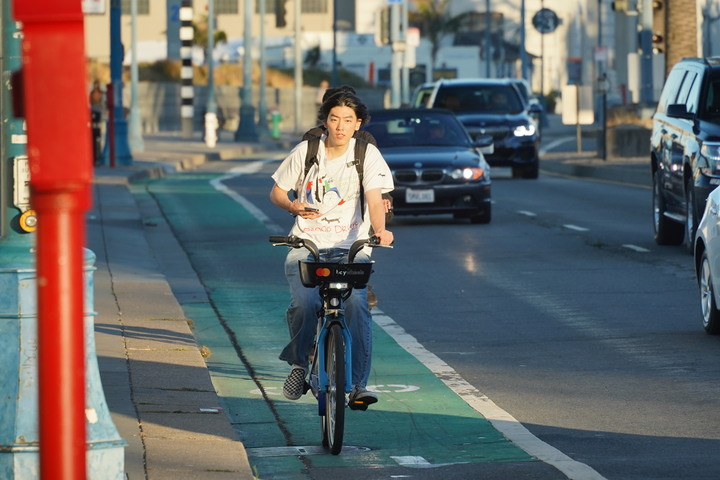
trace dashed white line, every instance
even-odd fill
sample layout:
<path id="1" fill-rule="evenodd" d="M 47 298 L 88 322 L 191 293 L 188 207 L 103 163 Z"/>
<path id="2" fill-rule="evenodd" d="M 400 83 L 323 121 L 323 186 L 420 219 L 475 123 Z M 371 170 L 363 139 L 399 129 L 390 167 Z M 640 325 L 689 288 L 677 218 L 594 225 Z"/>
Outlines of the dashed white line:
<path id="1" fill-rule="evenodd" d="M 578 225 L 568 224 L 564 224 L 563 227 L 564 228 L 571 230 L 580 232 L 584 232 L 589 231 L 589 229 L 584 227 L 576 226 Z"/>
<path id="2" fill-rule="evenodd" d="M 537 216 L 534 212 L 523 210 L 519 210 L 515 213 L 529 217 L 535 217 Z"/>
<path id="3" fill-rule="evenodd" d="M 404 349 L 427 367 L 444 383 L 474 409 L 484 417 L 500 432 L 512 442 L 529 454 L 553 466 L 562 472 L 571 480 L 606 480 L 603 476 L 589 466 L 574 460 L 554 447 L 536 437 L 516 419 L 498 406 L 490 399 L 461 377 L 455 370 L 434 354 L 425 349 L 413 336 L 408 333 L 388 316 L 378 310 L 373 315 L 373 320 Z"/>
<path id="4" fill-rule="evenodd" d="M 650 250 L 636 245 L 630 244 L 623 244 L 622 247 L 641 253 L 646 253 L 650 252 Z"/>

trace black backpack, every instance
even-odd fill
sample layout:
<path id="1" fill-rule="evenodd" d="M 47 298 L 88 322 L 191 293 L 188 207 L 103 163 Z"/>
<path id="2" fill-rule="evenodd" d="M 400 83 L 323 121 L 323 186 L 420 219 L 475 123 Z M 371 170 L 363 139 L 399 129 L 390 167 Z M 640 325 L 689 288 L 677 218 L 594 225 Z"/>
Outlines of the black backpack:
<path id="1" fill-rule="evenodd" d="M 376 140 L 370 132 L 363 130 L 358 130 L 354 132 L 355 144 L 354 155 L 355 159 L 354 164 L 358 174 L 360 184 L 361 214 L 363 217 L 365 204 L 363 183 L 364 165 L 364 160 L 368 143 L 377 146 Z M 318 153 L 321 136 L 326 133 L 324 127 L 318 126 L 309 130 L 303 135 L 302 140 L 308 140 L 308 147 L 305 159 L 305 165 L 303 178 L 305 178 L 313 164 L 318 164 L 317 152 Z M 386 215 L 386 226 L 389 225 L 394 217 L 393 210 L 393 201 L 390 193 L 382 193 L 383 200 L 389 202 L 390 207 Z"/>

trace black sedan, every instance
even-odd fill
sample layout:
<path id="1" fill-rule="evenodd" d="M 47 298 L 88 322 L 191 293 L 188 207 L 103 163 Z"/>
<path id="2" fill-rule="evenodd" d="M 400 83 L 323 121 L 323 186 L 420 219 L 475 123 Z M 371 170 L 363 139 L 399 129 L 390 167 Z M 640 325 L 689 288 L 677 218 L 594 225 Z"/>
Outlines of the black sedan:
<path id="1" fill-rule="evenodd" d="M 455 218 L 469 218 L 472 223 L 489 223 L 491 219 L 491 182 L 488 165 L 480 151 L 481 147 L 491 145 L 492 138 L 480 139 L 474 143 L 464 127 L 450 110 L 439 109 L 390 109 L 372 112 L 370 123 L 363 127 L 375 137 L 378 147 L 393 173 L 395 189 L 392 193 L 395 215 L 453 214 Z"/>

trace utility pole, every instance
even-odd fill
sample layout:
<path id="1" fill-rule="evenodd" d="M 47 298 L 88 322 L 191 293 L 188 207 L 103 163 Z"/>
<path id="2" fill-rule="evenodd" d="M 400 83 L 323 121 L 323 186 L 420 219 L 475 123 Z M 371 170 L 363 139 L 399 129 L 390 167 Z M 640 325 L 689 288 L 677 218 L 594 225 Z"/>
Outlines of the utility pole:
<path id="1" fill-rule="evenodd" d="M 526 30 L 525 26 L 526 18 L 526 9 L 525 0 L 521 0 L 520 17 L 520 49 L 521 71 L 521 76 L 525 81 L 529 80 L 528 67 L 528 58 L 526 48 Z"/>
<path id="2" fill-rule="evenodd" d="M 301 105 L 303 81 L 303 75 L 301 49 L 301 0 L 294 0 L 294 89 L 294 122 L 295 132 L 299 134 L 302 130 L 301 119 Z"/>
<path id="3" fill-rule="evenodd" d="M 260 33 L 259 40 L 260 70 L 259 100 L 258 107 L 258 130 L 260 137 L 266 137 L 269 132 L 267 121 L 266 77 L 266 73 L 267 67 L 266 62 L 265 39 L 266 0 L 259 0 L 260 16 Z"/>
<path id="4" fill-rule="evenodd" d="M 131 0 L 131 50 L 132 54 L 131 67 L 131 96 L 130 119 L 130 138 L 129 140 L 132 151 L 140 151 L 144 150 L 144 143 L 141 130 L 141 126 L 138 102 L 138 84 L 139 80 L 138 63 L 137 32 L 138 0 Z"/>
<path id="5" fill-rule="evenodd" d="M 640 29 L 639 35 L 640 41 L 640 71 L 641 75 L 640 96 L 640 103 L 645 107 L 650 107 L 654 101 L 653 88 L 653 47 L 652 43 L 653 29 L 653 0 L 637 0 L 642 2 L 642 7 L 639 13 Z"/>
<path id="6" fill-rule="evenodd" d="M 218 123 L 217 116 L 217 106 L 215 94 L 214 69 L 214 45 L 215 25 L 214 0 L 208 0 L 208 22 L 207 39 L 206 62 L 208 70 L 208 78 L 206 108 L 205 121 L 205 142 L 208 147 L 215 148 L 218 139 L 217 136 Z"/>
<path id="7" fill-rule="evenodd" d="M 391 64 L 391 105 L 394 109 L 400 107 L 401 101 L 401 81 L 400 74 L 405 46 L 400 34 L 400 19 L 401 1 L 393 0 L 390 9 L 391 26 L 390 27 L 390 38 L 392 51 Z"/>
<path id="8" fill-rule="evenodd" d="M 180 50 L 182 66 L 180 74 L 181 78 L 181 125 L 183 137 L 191 139 L 193 135 L 194 107 L 193 68 L 192 61 L 192 52 L 193 30 L 192 24 L 193 14 L 193 9 L 192 0 L 182 0 L 182 5 L 180 9 L 180 16 L 181 26 L 179 31 L 181 43 L 181 50 Z"/>
<path id="9" fill-rule="evenodd" d="M 118 165 L 131 165 L 133 160 L 128 140 L 128 125 L 125 115 L 123 104 L 123 81 L 122 77 L 123 47 L 121 39 L 121 0 L 111 0 L 110 7 L 110 72 L 111 82 L 108 93 L 112 106 L 109 115 L 107 134 L 103 156 L 103 162 L 112 166 Z"/>
<path id="10" fill-rule="evenodd" d="M 485 31 L 484 38 L 485 36 L 485 43 L 486 77 L 489 78 L 491 77 L 491 68 L 492 46 L 491 30 L 492 26 L 491 11 L 491 0 L 486 0 Z"/>
<path id="11" fill-rule="evenodd" d="M 258 142 L 258 137 L 255 121 L 255 109 L 252 102 L 252 22 L 254 1 L 250 0 L 244 0 L 243 39 L 244 48 L 243 69 L 243 85 L 241 89 L 240 123 L 235 134 L 235 141 Z"/>

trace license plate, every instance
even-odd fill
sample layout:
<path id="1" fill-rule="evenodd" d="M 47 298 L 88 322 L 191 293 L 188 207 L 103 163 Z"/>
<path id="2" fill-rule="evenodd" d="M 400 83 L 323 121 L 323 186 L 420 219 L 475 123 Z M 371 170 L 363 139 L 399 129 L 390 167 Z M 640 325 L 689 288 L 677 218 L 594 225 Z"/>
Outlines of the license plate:
<path id="1" fill-rule="evenodd" d="M 406 192 L 406 203 L 434 203 L 435 199 L 434 194 L 434 190 L 430 189 L 417 190 L 407 189 Z"/>

